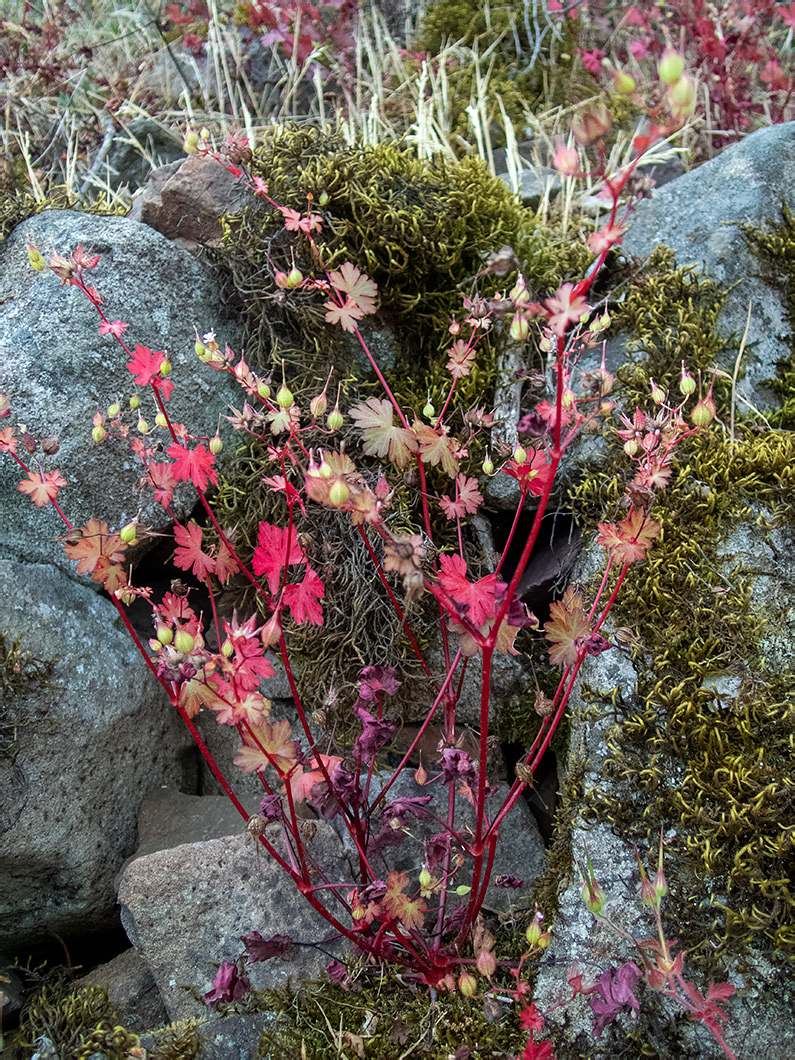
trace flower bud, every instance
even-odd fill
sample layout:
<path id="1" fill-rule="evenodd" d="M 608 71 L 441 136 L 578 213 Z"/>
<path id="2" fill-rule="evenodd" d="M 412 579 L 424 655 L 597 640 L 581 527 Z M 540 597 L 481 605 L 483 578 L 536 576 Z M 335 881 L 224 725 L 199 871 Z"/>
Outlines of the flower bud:
<path id="1" fill-rule="evenodd" d="M 451 335 L 456 336 L 460 333 L 461 329 L 461 324 L 454 320 L 449 324 L 448 330 Z"/>
<path id="2" fill-rule="evenodd" d="M 431 419 L 435 414 L 435 409 L 432 403 L 428 400 L 422 410 L 424 416 Z"/>
<path id="3" fill-rule="evenodd" d="M 176 650 L 181 653 L 188 654 L 195 648 L 195 638 L 185 630 L 178 630 L 175 635 L 173 643 Z"/>
<path id="4" fill-rule="evenodd" d="M 517 464 L 522 464 L 526 462 L 527 458 L 527 450 L 522 446 L 518 444 L 513 453 L 513 458 Z"/>
<path id="5" fill-rule="evenodd" d="M 277 393 L 276 399 L 277 403 L 281 408 L 286 409 L 290 408 L 294 402 L 293 394 L 283 382 Z"/>
<path id="6" fill-rule="evenodd" d="M 137 543 L 137 525 L 135 522 L 131 522 L 121 529 L 120 534 L 121 539 L 129 545 L 133 545 Z"/>
<path id="7" fill-rule="evenodd" d="M 217 433 L 209 442 L 209 448 L 210 452 L 216 455 L 221 452 L 223 446 L 223 442 L 220 436 Z"/>
<path id="8" fill-rule="evenodd" d="M 210 360 L 211 356 L 206 346 L 197 338 L 197 339 L 194 345 L 195 352 L 199 359 L 204 363 Z"/>
<path id="9" fill-rule="evenodd" d="M 46 261 L 33 243 L 27 243 L 27 250 L 30 266 L 35 271 L 43 271 L 46 266 Z"/>
<path id="10" fill-rule="evenodd" d="M 681 78 L 668 89 L 668 97 L 671 108 L 679 118 L 685 118 L 690 116 L 695 112 L 696 90 L 694 79 L 689 74 L 683 74 Z"/>
<path id="11" fill-rule="evenodd" d="M 690 417 L 692 423 L 698 427 L 703 427 L 708 425 L 712 420 L 716 413 L 716 407 L 711 395 L 711 391 L 705 398 L 700 399 L 692 411 Z"/>
<path id="12" fill-rule="evenodd" d="M 609 111 L 605 104 L 600 102 L 580 112 L 574 119 L 571 126 L 573 134 L 578 143 L 587 146 L 601 139 L 611 129 L 612 119 Z"/>
<path id="13" fill-rule="evenodd" d="M 350 494 L 349 488 L 343 480 L 337 479 L 331 486 L 329 490 L 329 500 L 332 505 L 336 507 L 342 507 L 348 501 Z"/>
<path id="14" fill-rule="evenodd" d="M 140 406 L 140 400 L 139 395 L 135 394 L 130 397 L 129 402 L 129 406 L 131 410 L 135 410 Z"/>
<path id="15" fill-rule="evenodd" d="M 684 70 L 684 58 L 672 47 L 668 45 L 663 52 L 660 61 L 658 69 L 660 81 L 668 85 L 673 85 L 678 82 L 682 75 Z"/>
<path id="16" fill-rule="evenodd" d="M 482 463 L 482 469 L 483 473 L 489 476 L 493 474 L 494 470 L 494 464 L 491 459 L 489 454 L 487 454 Z"/>
<path id="17" fill-rule="evenodd" d="M 339 409 L 337 404 L 329 415 L 327 419 L 328 430 L 335 431 L 341 428 L 343 424 L 343 416 Z"/>
<path id="18" fill-rule="evenodd" d="M 157 412 L 155 422 L 158 427 L 164 428 L 167 426 L 168 422 L 167 418 L 163 412 Z"/>
<path id="19" fill-rule="evenodd" d="M 651 396 L 654 403 L 660 405 L 664 403 L 665 399 L 665 392 L 652 379 L 650 380 L 651 386 Z"/>
<path id="20" fill-rule="evenodd" d="M 168 376 L 171 372 L 172 368 L 171 362 L 166 358 L 160 363 L 160 375 L 164 377 Z"/>
<path id="21" fill-rule="evenodd" d="M 134 592 L 130 591 L 117 590 L 115 594 L 120 601 L 127 606 L 131 606 L 137 598 L 136 594 Z"/>
<path id="22" fill-rule="evenodd" d="M 640 447 L 638 441 L 632 437 L 625 442 L 623 448 L 626 455 L 633 458 L 638 452 Z"/>
<path id="23" fill-rule="evenodd" d="M 539 347 L 542 352 L 548 353 L 552 351 L 554 347 L 554 342 L 550 337 L 546 336 L 539 341 Z"/>
<path id="24" fill-rule="evenodd" d="M 328 479 L 332 477 L 333 473 L 331 467 L 324 458 L 321 462 L 317 472 L 321 478 Z"/>
<path id="25" fill-rule="evenodd" d="M 266 400 L 270 397 L 271 391 L 270 387 L 265 381 L 260 381 L 257 386 L 257 394 L 260 399 Z"/>
<path id="26" fill-rule="evenodd" d="M 104 441 L 107 436 L 107 433 L 104 427 L 100 425 L 92 429 L 92 438 L 94 442 L 98 444 Z"/>
<path id="27" fill-rule="evenodd" d="M 120 414 L 120 407 L 119 403 L 114 403 L 109 405 L 107 409 L 107 413 L 108 417 L 112 419 L 116 417 Z"/>
<path id="28" fill-rule="evenodd" d="M 553 159 L 553 166 L 562 177 L 573 177 L 579 172 L 579 162 L 577 152 L 574 147 L 561 147 L 556 152 Z"/>
<path id="29" fill-rule="evenodd" d="M 420 871 L 418 879 L 419 885 L 422 890 L 428 890 L 431 886 L 433 882 L 433 876 L 424 866 Z"/>
<path id="30" fill-rule="evenodd" d="M 514 341 L 524 341 L 528 337 L 530 328 L 528 320 L 522 314 L 518 313 L 512 317 L 510 328 L 510 338 Z"/>
<path id="31" fill-rule="evenodd" d="M 685 369 L 684 360 L 682 364 L 680 384 L 680 391 L 683 395 L 688 396 L 696 391 L 696 380 Z"/>
<path id="32" fill-rule="evenodd" d="M 586 906 L 591 912 L 598 916 L 602 914 L 607 901 L 606 896 L 591 872 L 590 877 L 581 876 L 581 883 L 583 899 Z"/>
<path id="33" fill-rule="evenodd" d="M 294 289 L 302 285 L 304 278 L 299 269 L 294 266 L 287 274 L 286 285 L 288 289 Z"/>
<path id="34" fill-rule="evenodd" d="M 541 913 L 536 913 L 531 923 L 526 930 L 526 937 L 528 944 L 532 947 L 537 947 L 542 937 L 541 921 L 543 918 Z"/>
<path id="35" fill-rule="evenodd" d="M 147 422 L 143 418 L 139 418 L 137 425 L 137 429 L 141 434 L 145 434 L 149 431 L 149 426 Z"/>
<path id="36" fill-rule="evenodd" d="M 327 399 L 325 391 L 315 397 L 310 402 L 310 413 L 315 418 L 320 418 L 325 414 L 327 406 Z"/>
<path id="37" fill-rule="evenodd" d="M 164 624 L 160 624 L 157 629 L 156 637 L 160 644 L 167 645 L 172 643 L 174 635 L 172 628 Z"/>
<path id="38" fill-rule="evenodd" d="M 496 972 L 496 959 L 491 951 L 485 950 L 481 950 L 478 955 L 476 961 L 476 967 L 479 973 L 484 976 L 490 978 Z"/>
<path id="39" fill-rule="evenodd" d="M 183 149 L 186 155 L 191 155 L 196 153 L 199 141 L 199 136 L 195 131 L 189 130 L 185 135 L 183 142 Z"/>
<path id="40" fill-rule="evenodd" d="M 230 658 L 234 653 L 234 646 L 231 640 L 227 638 L 224 642 L 221 647 L 221 652 L 226 658 Z"/>
<path id="41" fill-rule="evenodd" d="M 614 69 L 611 71 L 614 89 L 617 94 L 624 96 L 630 96 L 634 93 L 636 86 L 635 80 L 630 75 L 625 72 Z"/>
<path id="42" fill-rule="evenodd" d="M 471 972 L 464 972 L 459 976 L 458 983 L 458 988 L 461 994 L 466 997 L 473 997 L 477 991 L 477 978 Z"/>

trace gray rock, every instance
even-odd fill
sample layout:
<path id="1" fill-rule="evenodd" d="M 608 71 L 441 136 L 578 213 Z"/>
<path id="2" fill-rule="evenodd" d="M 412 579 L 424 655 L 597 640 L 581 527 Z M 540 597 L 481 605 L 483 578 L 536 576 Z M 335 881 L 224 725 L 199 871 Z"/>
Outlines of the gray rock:
<path id="1" fill-rule="evenodd" d="M 127 1029 L 137 1034 L 160 1026 L 169 1020 L 154 979 L 147 965 L 132 947 L 105 964 L 97 967 L 74 983 L 75 991 L 87 986 L 102 986 L 107 988 L 109 1003 Z"/>
<path id="2" fill-rule="evenodd" d="M 0 760 L 0 784 L 2 811 L 0 834 L 0 945 L 10 950 L 60 934 L 88 933 L 109 927 L 116 920 L 114 878 L 125 857 L 135 849 L 137 815 L 146 791 L 164 782 L 176 788 L 195 781 L 194 750 L 189 736 L 136 651 L 110 603 L 53 567 L 0 560 L 0 628 L 38 659 L 55 661 L 51 687 L 32 688 L 29 693 L 4 697 L 4 726 L 14 737 Z"/>
<path id="3" fill-rule="evenodd" d="M 752 305 L 751 323 L 743 363 L 746 374 L 739 391 L 761 409 L 776 402 L 762 382 L 775 376 L 776 362 L 790 353 L 786 338 L 788 330 L 779 294 L 752 275 L 759 270 L 759 262 L 747 250 L 736 222 L 759 224 L 780 219 L 781 201 L 795 206 L 795 121 L 758 130 L 702 165 L 655 192 L 652 198 L 639 203 L 622 244 L 625 253 L 646 258 L 658 243 L 667 245 L 676 251 L 677 265 L 697 265 L 724 288 L 731 288 L 719 325 L 722 334 L 736 333 L 739 341 L 745 330 L 749 301 Z M 730 354 L 732 364 L 720 366 L 732 371 L 736 350 Z"/>
<path id="4" fill-rule="evenodd" d="M 258 847 L 250 836 L 236 836 L 175 847 L 133 860 L 125 870 L 119 888 L 122 922 L 131 941 L 151 969 L 171 1020 L 206 1014 L 206 1007 L 200 997 L 209 990 L 218 965 L 224 960 L 235 961 L 243 950 L 240 937 L 255 929 L 267 938 L 276 933 L 286 934 L 302 946 L 287 960 L 276 959 L 247 966 L 246 973 L 256 990 L 285 985 L 290 977 L 294 979 L 318 977 L 333 954 L 333 928 L 302 899 L 283 870 Z M 340 842 L 330 825 L 319 820 L 315 836 L 308 844 L 309 853 L 322 865 L 331 879 L 349 879 L 350 867 L 342 858 Z"/>
<path id="5" fill-rule="evenodd" d="M 228 797 L 218 795 L 202 796 L 190 795 L 162 786 L 148 792 L 141 806 L 138 821 L 138 847 L 121 869 L 120 876 L 132 860 L 177 846 L 245 833 L 246 824 Z M 259 802 L 252 804 L 251 813 L 257 812 Z"/>
<path id="6" fill-rule="evenodd" d="M 135 389 L 125 355 L 112 336 L 99 336 L 97 313 L 78 290 L 60 286 L 54 273 L 33 273 L 27 261 L 27 240 L 32 240 L 46 257 L 54 248 L 68 255 L 82 242 L 85 250 L 103 254 L 89 278 L 104 296 L 107 318 L 130 322 L 124 339 L 170 353 L 176 390 L 170 403 L 170 415 L 198 435 L 213 433 L 219 416 L 240 393 L 229 378 L 199 364 L 193 350 L 195 325 L 201 333 L 217 328 L 218 337 L 239 349 L 239 332 L 226 315 L 213 282 L 201 265 L 148 227 L 122 218 L 90 216 L 70 211 L 46 211 L 23 222 L 0 246 L 0 363 L 3 391 L 10 399 L 12 424 L 24 423 L 35 438 L 58 435 L 60 452 L 43 460 L 46 471 L 58 468 L 68 484 L 59 497 L 73 525 L 82 526 L 91 516 L 105 521 L 114 529 L 124 525 L 138 514 L 143 500 L 134 488 L 142 469 L 124 439 L 109 439 L 97 446 L 91 440 L 92 416 L 116 400 L 125 405 Z M 35 562 L 51 562 L 74 575 L 74 567 L 55 538 L 65 527 L 50 504 L 38 510 L 18 489 L 20 469 L 9 457 L 0 460 L 0 495 L 4 516 L 0 537 L 0 554 Z M 139 516 L 142 523 L 160 531 L 170 524 L 166 512 L 148 496 Z M 191 510 L 196 494 L 186 485 L 175 492 L 175 512 L 179 518 Z M 141 394 L 141 414 L 153 425 L 157 409 L 149 392 Z M 41 457 L 41 449 L 29 461 L 35 470 Z"/>
<path id="7" fill-rule="evenodd" d="M 535 820 L 525 800 L 521 798 L 512 809 L 500 829 L 491 881 L 501 874 L 512 876 L 525 881 L 522 889 L 497 888 L 492 881 L 486 893 L 485 906 L 490 909 L 504 911 L 510 906 L 520 904 L 529 892 L 533 881 L 543 873 L 545 865 L 545 848 Z M 412 770 L 405 769 L 387 792 L 387 799 L 433 796 L 427 807 L 436 819 L 409 819 L 408 832 L 401 845 L 387 849 L 383 872 L 393 869 L 407 872 L 413 880 L 421 869 L 424 855 L 423 840 L 444 830 L 439 822 L 447 819 L 448 789 L 439 782 L 421 786 L 416 782 Z M 456 829 L 464 834 L 473 835 L 475 828 L 475 809 L 467 800 L 456 794 Z M 497 784 L 494 796 L 487 801 L 487 813 L 492 817 L 502 804 L 509 790 L 507 786 Z M 456 885 L 471 883 L 471 873 L 467 862 L 456 878 Z M 390 778 L 388 773 L 377 779 L 378 787 L 373 788 L 374 794 Z M 427 773 L 432 777 L 436 771 L 426 763 Z"/>

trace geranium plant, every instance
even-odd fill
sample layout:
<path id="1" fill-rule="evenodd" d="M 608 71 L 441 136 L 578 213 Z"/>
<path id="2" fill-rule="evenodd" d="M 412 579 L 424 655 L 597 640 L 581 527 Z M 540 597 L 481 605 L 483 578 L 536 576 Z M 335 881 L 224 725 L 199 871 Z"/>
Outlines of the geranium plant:
<path id="1" fill-rule="evenodd" d="M 538 703 L 540 730 L 516 766 L 516 780 L 499 798 L 486 775 L 492 712 L 490 693 L 494 653 L 512 653 L 521 627 L 540 628 L 516 592 L 537 541 L 564 453 L 580 433 L 611 414 L 612 377 L 605 367 L 580 372 L 581 355 L 596 346 L 610 319 L 588 305 L 589 290 L 612 247 L 618 244 L 632 203 L 632 166 L 606 175 L 601 139 L 608 125 L 603 108 L 580 116 L 574 132 L 583 145 L 595 144 L 610 218 L 589 240 L 597 258 L 587 277 L 533 301 L 521 274 L 499 299 L 464 298 L 463 319 L 450 324 L 452 342 L 445 356 L 450 378 L 438 412 L 430 402 L 422 411 L 401 406 L 358 325 L 377 310 L 378 287 L 351 262 L 326 271 L 315 238 L 325 222 L 310 201 L 304 214 L 275 203 L 263 178 L 248 175 L 249 144 L 234 134 L 218 152 L 206 133 L 186 135 L 186 149 L 216 158 L 280 215 L 287 230 L 310 247 L 318 268 L 312 275 L 274 270 L 274 287 L 316 296 L 330 326 L 338 326 L 358 339 L 382 391 L 346 409 L 361 446 L 356 459 L 333 441 L 345 417 L 337 402 L 329 413 L 326 389 L 301 407 L 284 380 L 277 387 L 209 333 L 196 340 L 196 353 L 208 369 L 233 375 L 243 393 L 242 407 L 228 417 L 233 428 L 264 443 L 272 467 L 263 484 L 281 497 L 283 519 L 260 522 L 256 546 L 248 562 L 214 512 L 209 492 L 216 483 L 220 435 L 195 435 L 168 413 L 175 385 L 166 354 L 127 339 L 125 322 L 106 316 L 102 298 L 86 276 L 102 263 L 82 247 L 46 259 L 31 245 L 30 264 L 82 292 L 98 312 L 100 332 L 118 342 L 136 387 L 149 390 L 158 412 L 151 427 L 143 418 L 138 397 L 94 415 L 93 443 L 122 440 L 140 462 L 156 500 L 170 513 L 176 483 L 192 482 L 207 518 L 174 522 L 174 566 L 206 586 L 211 614 L 199 614 L 179 580 L 161 597 L 133 580 L 124 553 L 149 531 L 136 522 L 115 530 L 97 518 L 75 528 L 59 503 L 65 481 L 57 469 L 32 463 L 11 426 L 0 431 L 0 446 L 25 474 L 19 486 L 39 507 L 51 503 L 65 523 L 66 555 L 106 591 L 147 665 L 192 734 L 209 767 L 256 839 L 339 937 L 379 962 L 392 962 L 432 990 L 455 989 L 470 995 L 495 972 L 494 942 L 480 916 L 492 873 L 501 826 L 531 780 L 557 728 L 584 660 L 611 648 L 604 624 L 632 564 L 643 561 L 660 529 L 649 513 L 656 491 L 666 486 L 676 445 L 710 420 L 715 408 L 708 394 L 685 416 L 696 385 L 684 368 L 677 401 L 653 385 L 650 411 L 633 409 L 617 432 L 634 467 L 621 518 L 599 524 L 606 565 L 591 597 L 572 586 L 553 607 L 544 628 L 551 662 L 562 668 L 556 692 Z M 410 648 L 434 689 L 418 732 L 396 767 L 384 774 L 382 754 L 396 731 L 388 704 L 402 683 L 398 673 L 376 658 L 360 672 L 358 697 L 349 707 L 358 735 L 342 748 L 313 723 L 313 708 L 303 699 L 290 654 L 294 626 L 323 626 L 325 586 L 298 534 L 295 513 L 334 508 L 356 528 Z M 471 409 L 455 432 L 456 385 L 470 372 L 484 334 L 501 325 L 519 342 L 536 329 L 548 357 L 554 397 L 534 408 L 534 446 L 517 445 L 506 459 L 474 467 L 468 448 L 494 424 L 487 409 Z M 482 482 L 491 475 L 509 476 L 519 487 L 517 515 L 495 570 L 480 571 L 464 548 L 463 524 L 483 505 Z M 235 765 L 261 779 L 262 800 L 254 816 L 243 806 L 195 726 L 200 710 L 237 730 L 241 744 Z M 308 803 L 319 817 L 339 820 L 354 849 L 358 868 L 352 879 L 333 879 L 315 859 L 301 803 Z M 420 790 L 446 789 L 446 813 L 435 816 L 429 793 L 405 797 L 392 790 L 432 722 L 442 730 L 436 758 L 414 771 Z M 473 756 L 462 746 L 457 710 L 469 658 L 481 660 L 478 750 Z M 433 822 L 418 875 L 380 867 L 416 820 Z M 414 532 L 396 532 L 390 518 L 394 478 L 413 468 L 419 502 Z M 420 598 L 436 610 L 444 665 L 435 673 L 412 627 Z M 233 575 L 251 585 L 264 614 L 221 616 L 215 598 Z M 275 671 L 267 649 L 275 651 L 291 688 L 299 725 L 272 716 L 267 684 Z M 247 980 L 228 962 L 222 966 L 207 1002 L 240 997 Z M 244 939 L 250 961 L 288 952 L 292 940 L 253 932 Z M 675 102 L 636 142 L 638 157 L 654 139 L 681 124 L 687 110 Z M 517 531 L 518 512 L 533 497 L 533 522 L 512 572 L 504 563 Z M 137 635 L 126 609 L 141 598 L 151 607 L 152 635 L 148 642 Z M 434 506 L 455 530 L 456 548 L 441 552 L 434 543 Z M 514 970 L 532 1055 L 534 1018 L 526 1003 L 520 966 Z M 550 939 L 536 918 L 528 931 L 529 954 L 540 952 Z M 555 162 L 569 177 L 578 175 L 576 155 L 564 147 Z M 462 801 L 472 805 L 474 825 L 467 831 L 459 821 Z M 447 484 L 446 492 L 431 490 L 430 470 Z M 13 399 L 1 399 L 0 414 L 8 416 Z"/>

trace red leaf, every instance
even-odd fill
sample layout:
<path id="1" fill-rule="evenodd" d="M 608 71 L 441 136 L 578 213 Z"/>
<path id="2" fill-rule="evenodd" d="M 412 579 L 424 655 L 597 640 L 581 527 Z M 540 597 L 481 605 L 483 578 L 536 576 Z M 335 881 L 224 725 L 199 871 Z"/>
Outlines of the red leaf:
<path id="1" fill-rule="evenodd" d="M 152 383 L 155 378 L 160 378 L 160 367 L 165 359 L 165 355 L 163 351 L 152 352 L 149 348 L 137 344 L 128 368 L 135 378 L 137 385 L 146 386 Z"/>
<path id="2" fill-rule="evenodd" d="M 289 584 L 284 587 L 283 602 L 290 608 L 291 614 L 296 623 L 301 624 L 307 620 L 313 625 L 323 625 L 323 613 L 319 601 L 324 595 L 324 587 L 322 581 L 312 568 L 307 566 L 306 574 L 302 582 L 298 584 Z"/>
<path id="3" fill-rule="evenodd" d="M 175 551 L 174 560 L 175 565 L 183 570 L 191 569 L 196 577 L 202 581 L 216 569 L 215 559 L 210 555 L 202 551 L 202 529 L 192 520 L 186 527 L 177 523 L 174 528 L 174 539 L 178 546 Z"/>
<path id="4" fill-rule="evenodd" d="M 253 553 L 252 568 L 256 576 L 266 575 L 271 594 L 275 594 L 279 588 L 282 569 L 287 566 L 306 562 L 306 558 L 297 541 L 297 533 L 294 524 L 288 531 L 266 522 L 259 522 L 258 544 Z"/>
<path id="5" fill-rule="evenodd" d="M 176 442 L 170 445 L 167 451 L 168 455 L 173 458 L 174 462 L 172 466 L 175 477 L 181 481 L 191 481 L 202 493 L 206 488 L 208 480 L 217 486 L 217 474 L 213 467 L 215 460 L 215 454 L 207 450 L 203 444 L 199 444 L 196 449 L 190 450 Z"/>
<path id="6" fill-rule="evenodd" d="M 439 585 L 458 607 L 458 616 L 466 617 L 476 628 L 484 625 L 486 621 L 494 616 L 496 580 L 496 575 L 490 574 L 473 583 L 467 580 L 467 563 L 458 555 L 441 555 L 440 559 L 441 571 L 438 576 Z"/>

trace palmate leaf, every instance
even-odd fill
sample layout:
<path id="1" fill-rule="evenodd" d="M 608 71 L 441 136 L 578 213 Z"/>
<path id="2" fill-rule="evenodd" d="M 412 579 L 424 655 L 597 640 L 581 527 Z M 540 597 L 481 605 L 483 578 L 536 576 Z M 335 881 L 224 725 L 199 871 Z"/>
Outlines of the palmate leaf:
<path id="1" fill-rule="evenodd" d="M 598 542 L 606 547 L 614 559 L 621 564 L 645 560 L 648 549 L 661 530 L 660 524 L 647 517 L 642 508 L 636 508 L 628 517 L 617 524 L 611 523 L 600 523 Z"/>
<path id="2" fill-rule="evenodd" d="M 399 468 L 405 467 L 418 447 L 417 439 L 411 430 L 393 424 L 394 408 L 388 400 L 372 397 L 350 409 L 350 414 L 362 432 L 364 452 L 368 455 L 386 457 Z"/>
<path id="3" fill-rule="evenodd" d="M 572 586 L 566 590 L 563 600 L 551 604 L 550 608 L 551 620 L 545 624 L 545 635 L 552 645 L 549 649 L 550 661 L 555 665 L 561 664 L 568 665 L 576 663 L 582 651 L 581 642 L 591 633 L 590 624 L 584 610 L 582 596 Z"/>
<path id="4" fill-rule="evenodd" d="M 435 466 L 440 464 L 445 473 L 452 478 L 456 476 L 459 466 L 457 457 L 458 447 L 456 441 L 448 436 L 448 428 L 444 426 L 435 429 L 415 419 L 413 430 L 419 444 L 421 458 L 425 462 Z"/>
<path id="5" fill-rule="evenodd" d="M 403 872 L 390 871 L 387 878 L 387 888 L 383 900 L 384 907 L 389 915 L 400 922 L 409 930 L 422 928 L 424 921 L 424 915 L 427 910 L 427 905 L 421 897 L 412 901 L 404 892 L 409 883 L 407 875 Z"/>

